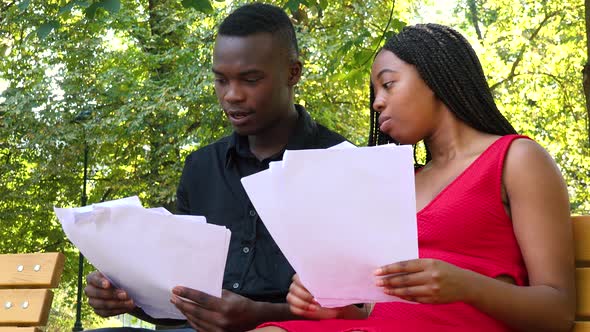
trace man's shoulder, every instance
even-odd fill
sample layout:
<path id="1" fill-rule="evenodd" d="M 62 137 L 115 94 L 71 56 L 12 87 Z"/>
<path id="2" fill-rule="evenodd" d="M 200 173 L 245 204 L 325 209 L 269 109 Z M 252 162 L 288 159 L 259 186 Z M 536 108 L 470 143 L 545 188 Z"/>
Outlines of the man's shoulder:
<path id="1" fill-rule="evenodd" d="M 196 150 L 191 152 L 186 158 L 186 163 L 193 163 L 202 160 L 211 160 L 225 155 L 229 143 L 231 139 L 231 135 L 223 137 L 214 142 L 199 148 Z"/>
<path id="2" fill-rule="evenodd" d="M 328 148 L 341 143 L 348 140 L 344 136 L 326 127 L 321 124 L 316 122 L 317 130 L 317 148 Z"/>

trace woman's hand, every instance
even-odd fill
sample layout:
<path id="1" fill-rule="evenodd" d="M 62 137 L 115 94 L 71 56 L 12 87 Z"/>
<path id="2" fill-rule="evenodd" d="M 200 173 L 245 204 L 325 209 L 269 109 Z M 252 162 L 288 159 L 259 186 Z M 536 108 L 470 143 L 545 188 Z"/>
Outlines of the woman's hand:
<path id="1" fill-rule="evenodd" d="M 313 296 L 302 284 L 297 274 L 294 274 L 287 298 L 290 310 L 294 314 L 309 319 L 317 320 L 338 318 L 340 311 L 344 308 L 322 308 L 318 302 L 314 300 Z"/>
<path id="2" fill-rule="evenodd" d="M 406 300 L 422 303 L 437 303 L 468 302 L 469 294 L 468 287 L 470 283 L 468 279 L 475 273 L 440 260 L 432 259 L 415 259 L 396 263 L 384 266 L 378 269 L 374 275 L 382 277 L 377 282 L 377 286 L 383 287 L 385 293 L 399 297 Z"/>

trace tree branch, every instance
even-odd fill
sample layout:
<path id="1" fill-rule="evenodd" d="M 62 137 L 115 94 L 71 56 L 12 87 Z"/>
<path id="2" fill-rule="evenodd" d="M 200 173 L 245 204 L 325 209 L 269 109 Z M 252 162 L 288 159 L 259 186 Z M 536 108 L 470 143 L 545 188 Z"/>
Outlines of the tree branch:
<path id="1" fill-rule="evenodd" d="M 468 4 L 472 23 L 475 29 L 477 36 L 480 41 L 484 39 L 483 38 L 479 26 L 479 21 L 477 9 L 476 0 L 468 0 Z"/>
<path id="2" fill-rule="evenodd" d="M 392 4 L 388 21 L 386 26 L 381 36 L 380 40 L 375 49 L 372 53 L 373 54 L 367 58 L 361 66 L 364 67 L 374 56 L 380 48 L 389 27 L 391 23 L 395 6 L 395 0 L 392 0 Z"/>
<path id="3" fill-rule="evenodd" d="M 516 59 L 513 63 L 509 75 L 504 79 L 490 86 L 490 88 L 493 92 L 500 84 L 513 80 L 517 75 L 516 70 L 523 58 L 528 46 L 535 40 L 541 30 L 549 21 L 553 17 L 560 13 L 556 11 L 545 15 L 544 19 L 540 22 L 536 29 L 532 33 L 528 41 L 528 43 L 524 43 L 521 48 Z"/>

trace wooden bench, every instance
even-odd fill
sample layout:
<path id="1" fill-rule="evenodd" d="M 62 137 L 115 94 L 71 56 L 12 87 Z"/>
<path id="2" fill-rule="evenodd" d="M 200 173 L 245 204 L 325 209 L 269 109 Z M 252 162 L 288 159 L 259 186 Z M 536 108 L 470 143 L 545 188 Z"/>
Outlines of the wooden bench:
<path id="1" fill-rule="evenodd" d="M 64 265 L 64 255 L 60 253 L 35 253 L 31 254 L 0 254 L 0 332 L 41 332 L 39 327 L 46 326 L 53 297 L 51 288 L 55 288 L 59 283 Z"/>
<path id="2" fill-rule="evenodd" d="M 572 216 L 574 235 L 575 254 L 576 264 L 576 280 L 577 298 L 576 321 L 573 332 L 590 332 L 590 216 Z"/>

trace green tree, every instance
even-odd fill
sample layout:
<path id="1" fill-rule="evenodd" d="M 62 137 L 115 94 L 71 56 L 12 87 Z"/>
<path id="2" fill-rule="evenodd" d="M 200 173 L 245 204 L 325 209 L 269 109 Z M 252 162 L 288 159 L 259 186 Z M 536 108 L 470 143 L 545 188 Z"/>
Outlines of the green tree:
<path id="1" fill-rule="evenodd" d="M 75 206 L 80 204 L 84 149 L 88 146 L 89 158 L 88 203 L 138 194 L 147 206 L 164 206 L 173 210 L 176 186 L 184 158 L 188 153 L 221 137 L 230 131 L 215 98 L 210 71 L 212 50 L 216 26 L 229 11 L 247 1 L 224 2 L 201 0 L 15 0 L 0 2 L 0 195 L 0 250 L 4 252 L 61 251 L 68 255 L 65 273 L 52 315 L 52 331 L 69 330 L 73 324 L 77 268 L 77 252 L 66 239 L 52 212 L 52 206 Z M 559 163 L 568 183 L 574 213 L 590 213 L 590 166 L 586 112 L 581 71 L 588 58 L 585 48 L 585 25 L 578 19 L 584 14 L 584 6 L 574 1 L 457 0 L 439 22 L 455 27 L 466 34 L 480 56 L 499 105 L 518 130 L 536 139 L 549 150 Z M 304 66 L 304 76 L 296 91 L 296 100 L 304 104 L 318 121 L 340 132 L 359 145 L 365 145 L 368 123 L 368 75 L 373 56 L 385 39 L 408 22 L 416 23 L 431 19 L 427 13 L 444 10 L 436 1 L 332 0 L 278 0 L 270 2 L 286 8 L 297 29 Z M 102 322 L 84 306 L 84 327 L 96 326 Z"/>

